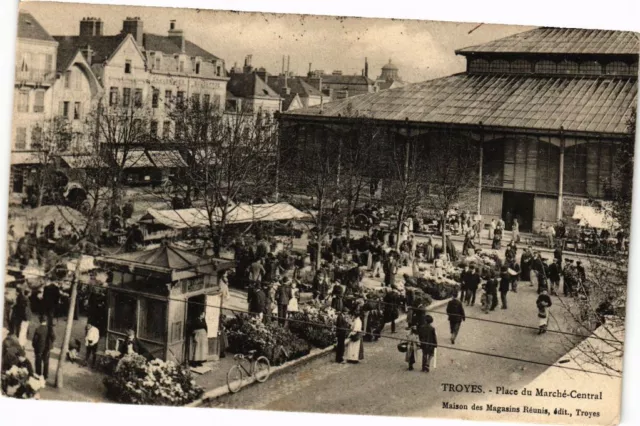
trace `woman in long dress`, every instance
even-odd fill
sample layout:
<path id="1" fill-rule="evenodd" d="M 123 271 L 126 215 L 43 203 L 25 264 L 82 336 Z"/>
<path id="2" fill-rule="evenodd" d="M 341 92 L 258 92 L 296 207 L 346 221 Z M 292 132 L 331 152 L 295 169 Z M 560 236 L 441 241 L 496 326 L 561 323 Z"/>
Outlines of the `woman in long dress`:
<path id="1" fill-rule="evenodd" d="M 363 330 L 362 316 L 361 312 L 358 312 L 355 317 L 352 324 L 351 330 L 349 334 L 348 339 L 346 350 L 346 358 L 347 362 L 352 363 L 358 363 L 364 356 L 362 348 L 363 342 L 362 338 Z"/>
<path id="2" fill-rule="evenodd" d="M 221 276 L 219 282 L 222 300 L 224 302 L 228 300 L 230 298 L 229 287 L 228 271 L 224 271 Z"/>
<path id="3" fill-rule="evenodd" d="M 207 360 L 208 354 L 208 346 L 207 325 L 205 319 L 205 314 L 203 311 L 198 318 L 194 321 L 192 330 L 192 343 L 193 347 L 192 358 L 191 360 L 194 365 L 198 366 L 203 364 Z"/>
<path id="4" fill-rule="evenodd" d="M 431 263 L 434 261 L 435 257 L 433 242 L 431 237 L 429 237 L 427 243 L 425 247 L 425 255 L 427 263 Z"/>
<path id="5" fill-rule="evenodd" d="M 291 286 L 291 296 L 287 309 L 288 312 L 298 312 L 299 310 L 298 302 L 299 294 L 299 289 L 297 289 L 297 285 L 294 281 Z"/>
<path id="6" fill-rule="evenodd" d="M 407 337 L 407 351 L 405 355 L 405 360 L 408 364 L 408 370 L 414 370 L 413 365 L 415 364 L 417 356 L 416 355 L 419 348 L 420 342 L 419 337 L 417 333 L 417 327 L 412 327 Z"/>

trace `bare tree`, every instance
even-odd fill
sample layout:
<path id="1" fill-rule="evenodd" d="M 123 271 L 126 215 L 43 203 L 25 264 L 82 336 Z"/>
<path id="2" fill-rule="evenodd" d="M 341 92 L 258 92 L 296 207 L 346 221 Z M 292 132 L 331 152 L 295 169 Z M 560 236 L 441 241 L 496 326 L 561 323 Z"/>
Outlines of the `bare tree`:
<path id="1" fill-rule="evenodd" d="M 176 104 L 171 113 L 175 126 L 174 138 L 182 143 L 181 148 L 186 151 L 187 168 L 174 182 L 173 194 L 182 200 L 185 207 L 197 204 L 205 214 L 208 225 L 208 237 L 212 242 L 215 255 L 218 256 L 226 238 L 226 233 L 229 222 L 240 208 L 245 208 L 256 199 L 272 191 L 275 170 L 277 132 L 277 123 L 270 114 L 245 108 L 238 111 L 226 112 L 218 105 L 202 104 L 195 99 L 181 104 Z"/>

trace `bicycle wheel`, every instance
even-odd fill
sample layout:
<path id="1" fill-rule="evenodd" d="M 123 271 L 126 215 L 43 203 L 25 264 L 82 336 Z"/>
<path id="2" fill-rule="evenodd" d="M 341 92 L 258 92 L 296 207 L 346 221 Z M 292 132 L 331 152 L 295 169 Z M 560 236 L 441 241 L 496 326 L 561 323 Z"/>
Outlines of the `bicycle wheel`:
<path id="1" fill-rule="evenodd" d="M 234 365 L 229 369 L 227 376 L 227 381 L 228 387 L 231 393 L 236 393 L 242 387 L 244 374 L 242 370 L 238 365 Z"/>
<path id="2" fill-rule="evenodd" d="M 269 378 L 270 372 L 270 364 L 268 360 L 265 356 L 261 356 L 255 361 L 254 368 L 254 375 L 257 381 L 261 383 L 265 382 Z"/>

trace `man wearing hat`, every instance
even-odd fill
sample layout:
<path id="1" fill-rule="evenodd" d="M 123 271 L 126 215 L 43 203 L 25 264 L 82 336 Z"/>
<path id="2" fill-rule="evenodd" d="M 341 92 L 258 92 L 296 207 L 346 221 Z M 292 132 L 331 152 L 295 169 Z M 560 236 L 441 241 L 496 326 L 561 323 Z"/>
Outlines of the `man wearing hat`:
<path id="1" fill-rule="evenodd" d="M 420 347 L 423 353 L 422 362 L 422 372 L 429 372 L 430 362 L 434 355 L 437 345 L 436 329 L 432 325 L 433 321 L 433 317 L 429 315 L 426 315 L 423 322 L 418 328 L 418 335 L 420 339 Z"/>
<path id="2" fill-rule="evenodd" d="M 451 343 L 455 345 L 455 340 L 459 332 L 460 327 L 462 322 L 466 320 L 464 308 L 462 302 L 457 298 L 458 294 L 454 291 L 452 298 L 447 305 L 446 311 L 450 325 L 451 339 Z"/>
<path id="3" fill-rule="evenodd" d="M 550 291 L 551 295 L 557 295 L 558 293 L 560 279 L 561 273 L 561 260 L 555 257 L 554 260 L 549 267 L 549 278 L 551 285 Z"/>
<path id="4" fill-rule="evenodd" d="M 282 282 L 277 291 L 276 297 L 278 313 L 278 320 L 279 324 L 283 326 L 286 325 L 286 321 L 289 302 L 292 296 L 292 291 L 289 280 L 289 277 L 283 277 Z"/>
<path id="5" fill-rule="evenodd" d="M 562 274 L 564 278 L 563 287 L 563 293 L 565 297 L 572 295 L 574 291 L 575 277 L 575 267 L 573 263 L 573 259 L 565 259 L 565 265 L 562 271 Z"/>
<path id="6" fill-rule="evenodd" d="M 507 295 L 510 289 L 511 279 L 506 266 L 503 266 L 502 268 L 499 286 L 499 289 L 501 301 L 501 309 L 507 309 Z"/>
<path id="7" fill-rule="evenodd" d="M 480 277 L 478 272 L 478 268 L 472 263 L 469 267 L 469 272 L 465 275 L 466 284 L 465 282 L 466 290 L 464 299 L 468 306 L 474 306 L 476 297 L 476 293 L 480 282 Z"/>

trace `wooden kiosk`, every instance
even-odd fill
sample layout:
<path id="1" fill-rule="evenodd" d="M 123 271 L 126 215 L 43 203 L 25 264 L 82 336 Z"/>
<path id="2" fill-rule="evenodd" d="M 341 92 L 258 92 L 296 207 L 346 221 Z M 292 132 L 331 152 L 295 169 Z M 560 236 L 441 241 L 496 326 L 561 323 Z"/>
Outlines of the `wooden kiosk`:
<path id="1" fill-rule="evenodd" d="M 233 267 L 233 262 L 224 260 L 203 258 L 189 251 L 164 244 L 156 249 L 98 258 L 97 263 L 110 272 L 107 282 L 108 325 L 106 338 L 107 350 L 117 350 L 119 342 L 126 337 L 127 330 L 132 329 L 136 331 L 136 336 L 153 355 L 163 360 L 171 360 L 181 363 L 188 361 L 191 349 L 191 322 L 205 311 L 209 340 L 209 359 L 217 359 L 219 355 L 218 333 L 221 304 L 221 297 L 218 282 L 218 272 Z"/>

